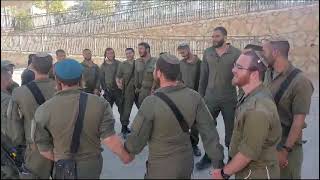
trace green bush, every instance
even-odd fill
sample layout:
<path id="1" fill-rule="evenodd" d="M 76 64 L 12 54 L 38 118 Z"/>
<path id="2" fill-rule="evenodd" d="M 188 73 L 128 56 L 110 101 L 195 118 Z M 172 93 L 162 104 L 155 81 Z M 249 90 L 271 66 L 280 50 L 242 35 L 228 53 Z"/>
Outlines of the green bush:
<path id="1" fill-rule="evenodd" d="M 32 29 L 33 27 L 32 17 L 25 11 L 19 11 L 21 12 L 17 12 L 15 18 L 15 30 L 25 31 L 28 30 Z"/>

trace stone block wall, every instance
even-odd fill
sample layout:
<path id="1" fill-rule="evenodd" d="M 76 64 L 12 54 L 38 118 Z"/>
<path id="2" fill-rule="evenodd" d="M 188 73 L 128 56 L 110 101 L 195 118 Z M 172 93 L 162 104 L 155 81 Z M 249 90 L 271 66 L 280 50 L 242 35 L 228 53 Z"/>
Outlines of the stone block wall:
<path id="1" fill-rule="evenodd" d="M 290 60 L 301 69 L 309 73 L 319 73 L 319 4 L 311 5 L 285 9 L 277 10 L 273 10 L 262 12 L 257 12 L 243 15 L 214 19 L 190 22 L 179 24 L 127 31 L 114 33 L 115 34 L 120 34 L 131 35 L 139 37 L 149 36 L 147 37 L 187 36 L 197 36 L 210 37 L 214 27 L 223 26 L 228 30 L 228 35 L 239 36 L 262 36 L 279 35 L 288 39 L 291 47 L 290 54 Z"/>

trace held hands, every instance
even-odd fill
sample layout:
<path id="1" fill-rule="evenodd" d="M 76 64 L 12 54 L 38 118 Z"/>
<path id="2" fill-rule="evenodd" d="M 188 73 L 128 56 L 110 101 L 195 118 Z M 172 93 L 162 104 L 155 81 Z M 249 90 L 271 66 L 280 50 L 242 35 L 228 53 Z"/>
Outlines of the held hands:
<path id="1" fill-rule="evenodd" d="M 132 161 L 134 160 L 135 156 L 133 155 L 128 154 L 130 153 L 126 153 L 125 155 L 121 157 L 121 159 L 124 164 L 128 164 Z"/>
<path id="2" fill-rule="evenodd" d="M 286 150 L 282 149 L 281 150 L 277 152 L 278 156 L 278 159 L 280 168 L 284 168 L 287 167 L 288 163 L 288 152 Z"/>
<path id="3" fill-rule="evenodd" d="M 212 172 L 212 178 L 215 179 L 223 179 L 222 175 L 221 174 L 221 169 L 214 169 Z"/>

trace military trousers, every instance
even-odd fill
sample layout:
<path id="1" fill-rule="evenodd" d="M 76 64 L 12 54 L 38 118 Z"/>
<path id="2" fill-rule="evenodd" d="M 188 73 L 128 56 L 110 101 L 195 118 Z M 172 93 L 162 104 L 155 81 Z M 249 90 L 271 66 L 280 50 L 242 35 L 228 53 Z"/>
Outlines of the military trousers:
<path id="1" fill-rule="evenodd" d="M 119 114 L 121 115 L 122 109 L 122 91 L 119 89 L 110 89 L 108 88 L 104 90 L 104 95 L 103 95 L 105 99 L 109 102 L 109 103 L 112 108 L 114 103 L 115 104 L 117 105 Z"/>
<path id="2" fill-rule="evenodd" d="M 280 169 L 280 178 L 283 179 L 301 179 L 301 171 L 303 159 L 303 148 L 301 144 L 297 144 L 293 146 L 292 150 L 288 155 L 288 166 Z"/>
<path id="3" fill-rule="evenodd" d="M 247 167 L 235 174 L 235 178 L 238 179 L 279 179 L 280 177 L 280 170 L 278 165 L 276 161 L 273 165 L 269 165 L 261 166 L 257 167 L 248 165 Z"/>
<path id="4" fill-rule="evenodd" d="M 87 159 L 83 160 L 76 161 L 77 175 L 78 179 L 99 179 L 102 171 L 103 161 L 101 154 L 96 157 L 91 157 Z M 55 172 L 56 174 L 55 166 L 53 169 L 53 177 L 55 177 Z"/>
<path id="5" fill-rule="evenodd" d="M 197 146 L 199 142 L 199 132 L 197 128 L 195 128 L 197 127 L 193 125 L 191 128 L 190 138 L 192 146 Z"/>
<path id="6" fill-rule="evenodd" d="M 205 100 L 206 103 L 211 114 L 214 119 L 216 119 L 221 111 L 223 119 L 224 120 L 225 132 L 225 146 L 228 147 L 231 141 L 232 134 L 234 125 L 235 111 L 237 102 L 236 97 L 235 98 L 231 100 L 211 101 Z"/>
<path id="7" fill-rule="evenodd" d="M 52 175 L 53 161 L 49 160 L 40 154 L 40 153 L 38 149 L 35 144 L 28 144 L 26 149 L 25 156 L 25 165 L 27 168 L 27 169 L 31 171 L 34 177 L 34 178 L 45 179 L 50 179 L 48 178 Z"/>
<path id="8" fill-rule="evenodd" d="M 134 102 L 136 102 L 135 91 L 133 84 L 132 86 L 128 86 L 124 91 L 123 95 L 122 110 L 122 114 L 119 116 L 121 117 L 120 120 L 122 125 L 127 126 L 129 125 L 129 120 L 131 112 Z"/>

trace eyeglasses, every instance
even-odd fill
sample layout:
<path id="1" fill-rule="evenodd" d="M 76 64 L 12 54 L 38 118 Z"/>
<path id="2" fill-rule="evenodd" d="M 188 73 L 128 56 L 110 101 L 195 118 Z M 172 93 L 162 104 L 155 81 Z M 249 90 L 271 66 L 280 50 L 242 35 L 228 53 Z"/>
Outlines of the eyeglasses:
<path id="1" fill-rule="evenodd" d="M 241 64 L 234 63 L 234 67 L 240 70 L 256 71 L 258 70 L 258 67 L 256 66 L 254 66 L 246 68 L 240 65 Z M 264 62 L 263 64 L 264 59 L 260 54 L 258 51 L 252 50 L 259 59 L 258 58 L 257 64 L 260 64 L 261 63 L 265 66 Z"/>

